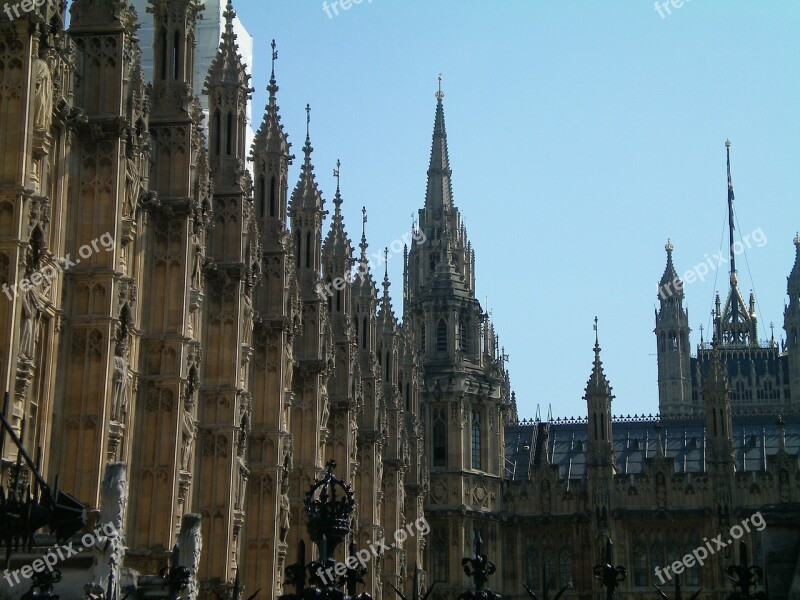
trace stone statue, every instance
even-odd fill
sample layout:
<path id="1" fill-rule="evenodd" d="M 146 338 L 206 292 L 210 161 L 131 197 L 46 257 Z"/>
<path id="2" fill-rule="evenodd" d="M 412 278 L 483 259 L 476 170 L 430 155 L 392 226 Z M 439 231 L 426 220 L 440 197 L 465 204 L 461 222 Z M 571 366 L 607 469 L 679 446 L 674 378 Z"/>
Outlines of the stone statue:
<path id="1" fill-rule="evenodd" d="M 131 376 L 128 370 L 128 362 L 126 358 L 118 353 L 114 357 L 114 369 L 112 389 L 112 411 L 111 416 L 112 420 L 119 422 L 124 422 L 127 414 L 127 409 L 130 396 Z"/>
<path id="2" fill-rule="evenodd" d="M 130 132 L 126 147 L 126 159 L 125 163 L 126 167 L 125 175 L 126 187 L 125 198 L 123 208 L 123 214 L 130 217 L 134 215 L 139 199 L 141 183 L 141 179 L 139 167 L 136 158 L 135 151 Z"/>
<path id="3" fill-rule="evenodd" d="M 121 463 L 107 463 L 100 491 L 100 510 L 98 526 L 98 536 L 103 536 L 106 540 L 93 544 L 93 569 L 91 583 L 87 585 L 87 594 L 92 590 L 104 592 L 105 600 L 120 600 L 120 574 L 119 567 L 122 563 L 125 554 L 124 537 L 124 527 L 128 498 L 127 464 Z"/>
<path id="4" fill-rule="evenodd" d="M 197 577 L 202 549 L 201 514 L 185 514 L 183 517 L 177 543 L 178 553 L 178 566 L 188 569 L 192 575 L 186 589 L 187 594 L 180 597 L 184 600 L 197 600 L 199 589 Z"/>
<path id="5" fill-rule="evenodd" d="M 20 350 L 20 355 L 27 360 L 32 361 L 34 357 L 35 348 L 38 336 L 42 309 L 37 293 L 29 286 L 22 299 L 22 318 L 23 316 Z"/>
<path id="6" fill-rule="evenodd" d="M 289 496 L 289 482 L 288 471 L 284 469 L 281 485 L 279 524 L 280 529 L 279 534 L 280 542 L 285 543 L 287 539 L 290 526 L 290 520 L 291 514 Z"/>
<path id="7" fill-rule="evenodd" d="M 53 98 L 53 90 L 50 70 L 46 61 L 40 58 L 36 58 L 33 63 L 32 74 L 32 79 L 34 83 L 33 116 L 33 126 L 36 131 L 48 131 L 52 122 Z"/>

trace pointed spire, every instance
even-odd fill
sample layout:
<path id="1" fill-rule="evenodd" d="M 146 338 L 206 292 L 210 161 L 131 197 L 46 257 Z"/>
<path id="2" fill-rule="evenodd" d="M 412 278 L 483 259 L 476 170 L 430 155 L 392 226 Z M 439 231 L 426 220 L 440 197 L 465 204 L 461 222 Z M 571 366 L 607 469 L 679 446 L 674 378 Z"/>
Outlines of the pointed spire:
<path id="1" fill-rule="evenodd" d="M 427 209 L 438 209 L 452 205 L 452 195 L 451 174 L 443 105 L 444 94 L 441 90 L 442 75 L 439 75 L 439 90 L 436 94 L 437 103 L 430 161 L 428 172 L 428 181 L 425 205 Z"/>
<path id="2" fill-rule="evenodd" d="M 592 372 L 585 388 L 585 399 L 596 397 L 613 398 L 611 391 L 612 389 L 605 375 L 600 357 L 600 353 L 601 349 L 599 344 L 598 329 L 598 320 L 595 316 L 594 327 L 595 334 L 594 357 Z"/>
<path id="3" fill-rule="evenodd" d="M 288 137 L 284 130 L 279 112 L 279 107 L 277 103 L 277 93 L 280 89 L 276 82 L 275 71 L 275 64 L 278 58 L 277 46 L 274 38 L 271 43 L 272 55 L 272 69 L 270 81 L 267 87 L 268 95 L 268 102 L 265 108 L 264 119 L 255 136 L 252 150 L 254 155 L 258 152 L 272 152 L 280 154 L 287 158 L 290 164 L 293 157 L 289 153 L 291 145 L 288 141 Z"/>
<path id="4" fill-rule="evenodd" d="M 311 109 L 309 104 L 306 105 L 307 121 L 307 133 L 305 143 L 303 148 L 304 158 L 299 180 L 292 194 L 292 210 L 305 209 L 322 210 L 324 203 L 323 199 L 315 178 L 314 169 L 311 159 L 313 148 L 310 141 L 310 117 Z"/>
<path id="5" fill-rule="evenodd" d="M 368 266 L 367 251 L 368 245 L 365 232 L 366 228 L 367 218 L 367 211 L 365 206 L 362 206 L 362 233 L 360 245 L 361 254 L 360 258 L 362 263 Z"/>
<path id="6" fill-rule="evenodd" d="M 385 247 L 383 252 L 384 256 L 384 267 L 383 292 L 378 313 L 378 327 L 385 332 L 391 332 L 397 330 L 398 324 L 393 309 L 390 292 L 390 282 L 388 272 L 389 248 Z"/>
<path id="7" fill-rule="evenodd" d="M 667 263 L 663 274 L 659 283 L 659 298 L 662 300 L 675 296 L 683 299 L 683 285 L 674 266 L 673 259 L 673 254 L 674 246 L 668 238 L 665 248 L 667 255 Z"/>
<path id="8" fill-rule="evenodd" d="M 336 179 L 337 183 L 334 201 L 335 208 L 330 229 L 326 238 L 323 248 L 323 252 L 326 257 L 332 259 L 338 259 L 343 262 L 334 266 L 335 277 L 343 276 L 350 271 L 352 264 L 353 249 L 351 243 L 344 226 L 344 221 L 341 208 L 343 202 L 340 191 L 340 178 L 341 162 L 337 158 L 336 167 L 333 171 L 333 174 Z"/>
<path id="9" fill-rule="evenodd" d="M 233 7 L 232 0 L 228 0 L 223 15 L 225 24 L 217 54 L 211 64 L 205 83 L 205 88 L 207 92 L 215 86 L 222 85 L 246 86 L 248 94 L 252 91 L 249 87 L 250 76 L 246 71 L 246 67 L 242 57 L 239 53 L 238 38 L 234 30 L 234 21 L 236 17 L 236 13 Z"/>

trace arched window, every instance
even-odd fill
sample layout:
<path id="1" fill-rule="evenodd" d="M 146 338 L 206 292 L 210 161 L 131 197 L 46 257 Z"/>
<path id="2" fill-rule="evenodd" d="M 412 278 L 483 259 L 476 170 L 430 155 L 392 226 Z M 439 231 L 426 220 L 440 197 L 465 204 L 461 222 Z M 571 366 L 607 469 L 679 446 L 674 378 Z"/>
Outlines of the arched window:
<path id="1" fill-rule="evenodd" d="M 432 564 L 432 578 L 434 582 L 443 583 L 448 583 L 448 546 L 446 536 L 443 531 L 439 531 L 433 539 L 431 544 Z"/>
<path id="2" fill-rule="evenodd" d="M 437 324 L 436 337 L 436 349 L 437 353 L 447 353 L 447 325 L 445 319 L 440 319 Z"/>
<path id="3" fill-rule="evenodd" d="M 666 564 L 662 555 L 662 551 L 661 540 L 652 542 L 650 549 L 650 554 L 649 558 L 650 560 L 649 573 L 654 575 L 656 567 Z M 655 584 L 655 581 L 651 582 Z"/>
<path id="4" fill-rule="evenodd" d="M 544 579 L 543 586 L 545 582 L 549 588 L 555 587 L 556 566 L 555 551 L 550 547 L 546 547 L 543 551 L 543 575 Z"/>
<path id="5" fill-rule="evenodd" d="M 446 408 L 435 408 L 433 411 L 433 467 L 446 467 L 447 459 L 447 437 Z"/>
<path id="6" fill-rule="evenodd" d="M 559 556 L 559 587 L 565 587 L 570 585 L 572 580 L 571 569 L 571 553 L 569 549 L 563 548 Z"/>
<path id="7" fill-rule="evenodd" d="M 688 586 L 696 587 L 700 585 L 700 578 L 699 567 L 695 561 L 692 567 L 687 567 L 685 570 L 685 581 Z M 686 545 L 687 548 L 694 548 L 698 546 L 697 536 L 695 532 L 691 531 L 688 536 L 688 541 Z"/>
<path id="8" fill-rule="evenodd" d="M 273 175 L 270 181 L 269 198 L 269 217 L 277 217 L 276 179 Z"/>
<path id="9" fill-rule="evenodd" d="M 481 469 L 481 430 L 480 415 L 479 411 L 473 411 L 472 416 L 472 469 Z"/>
<path id="10" fill-rule="evenodd" d="M 648 585 L 647 560 L 647 556 L 646 549 L 641 546 L 635 546 L 632 550 L 631 563 L 633 566 L 633 581 L 635 586 L 640 587 L 644 587 Z"/>
<path id="11" fill-rule="evenodd" d="M 532 548 L 529 548 L 526 554 L 525 565 L 525 577 L 528 587 L 533 590 L 537 590 L 540 588 L 539 577 L 539 556 L 537 551 Z"/>

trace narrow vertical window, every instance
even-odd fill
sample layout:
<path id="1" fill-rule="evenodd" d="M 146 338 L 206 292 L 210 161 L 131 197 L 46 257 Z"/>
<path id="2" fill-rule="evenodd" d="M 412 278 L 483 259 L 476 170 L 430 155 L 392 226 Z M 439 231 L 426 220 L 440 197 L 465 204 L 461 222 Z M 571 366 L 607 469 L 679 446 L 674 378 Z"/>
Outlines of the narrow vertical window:
<path id="1" fill-rule="evenodd" d="M 173 79 L 177 80 L 181 79 L 180 66 L 180 32 L 175 30 L 173 41 Z"/>
<path id="2" fill-rule="evenodd" d="M 221 116 L 219 110 L 216 110 L 214 116 L 214 123 L 212 135 L 214 139 L 214 145 L 215 155 L 219 156 L 221 152 Z"/>
<path id="3" fill-rule="evenodd" d="M 406 382 L 405 385 L 405 391 L 406 409 L 407 411 L 411 411 L 411 394 L 410 383 Z"/>
<path id="4" fill-rule="evenodd" d="M 467 353 L 467 328 L 464 322 L 462 320 L 459 324 L 459 350 L 463 353 Z"/>
<path id="5" fill-rule="evenodd" d="M 529 548 L 526 555 L 525 568 L 525 576 L 528 587 L 534 590 L 539 589 L 539 558 L 538 553 L 534 548 Z"/>
<path id="6" fill-rule="evenodd" d="M 435 408 L 433 412 L 433 467 L 446 467 L 447 459 L 447 436 L 446 413 L 446 409 L 442 408 Z"/>
<path id="7" fill-rule="evenodd" d="M 233 153 L 233 113 L 229 111 L 227 115 L 226 132 L 226 154 L 230 157 Z"/>
<path id="8" fill-rule="evenodd" d="M 277 209 L 276 186 L 276 179 L 273 175 L 270 182 L 269 197 L 269 217 L 277 217 Z"/>
<path id="9" fill-rule="evenodd" d="M 432 578 L 434 582 L 443 583 L 448 583 L 448 543 L 446 537 L 443 532 L 439 531 L 431 543 L 432 563 Z"/>
<path id="10" fill-rule="evenodd" d="M 436 349 L 437 353 L 447 353 L 447 325 L 445 319 L 440 319 L 437 325 L 436 336 Z"/>
<path id="11" fill-rule="evenodd" d="M 479 411 L 473 411 L 472 416 L 472 469 L 481 469 L 481 430 L 480 415 Z"/>
<path id="12" fill-rule="evenodd" d="M 362 338 L 362 348 L 365 349 L 367 348 L 368 338 L 368 321 L 366 316 L 363 317 Z"/>
<path id="13" fill-rule="evenodd" d="M 263 174 L 259 176 L 258 187 L 259 213 L 261 217 L 264 217 L 265 209 L 265 178 Z"/>
<path id="14" fill-rule="evenodd" d="M 570 586 L 572 580 L 571 569 L 572 564 L 571 559 L 571 553 L 569 549 L 565 548 L 561 550 L 559 558 L 559 587 L 565 587 Z"/>
<path id="15" fill-rule="evenodd" d="M 306 247 L 305 264 L 306 268 L 311 268 L 311 250 L 312 246 L 311 233 L 310 231 L 306 233 Z"/>
<path id="16" fill-rule="evenodd" d="M 167 35 L 166 31 L 162 31 L 161 35 L 160 46 L 160 75 L 162 80 L 166 80 L 167 76 L 167 58 L 168 46 Z"/>
<path id="17" fill-rule="evenodd" d="M 420 352 L 424 355 L 426 348 L 426 329 L 424 321 L 421 325 L 420 334 Z"/>

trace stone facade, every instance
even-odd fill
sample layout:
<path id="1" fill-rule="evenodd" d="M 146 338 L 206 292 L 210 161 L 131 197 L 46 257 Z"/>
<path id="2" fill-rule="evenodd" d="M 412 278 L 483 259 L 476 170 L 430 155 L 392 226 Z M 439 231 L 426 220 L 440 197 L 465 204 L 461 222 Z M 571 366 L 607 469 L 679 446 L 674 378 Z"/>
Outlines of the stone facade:
<path id="1" fill-rule="evenodd" d="M 625 597 L 648 597 L 657 567 L 668 564 L 760 511 L 769 527 L 743 532 L 759 564 L 776 564 L 770 587 L 779 598 L 799 575 L 800 423 L 796 410 L 800 385 L 800 258 L 789 278 L 788 347 L 759 344 L 751 310 L 718 308 L 713 349 L 703 342 L 692 358 L 682 292 L 662 295 L 656 321 L 662 418 L 613 418 L 611 389 L 596 340 L 584 418 L 519 421 L 503 350 L 489 316 L 476 298 L 475 252 L 453 199 L 442 90 L 437 93 L 427 191 L 404 261 L 402 310 L 395 312 L 388 275 L 371 273 L 364 213 L 358 254 L 341 217 L 345 193 L 337 186 L 330 212 L 314 176 L 310 109 L 298 180 L 290 194 L 289 167 L 296 158 L 281 123 L 274 57 L 267 106 L 253 143 L 247 143 L 250 76 L 238 47 L 233 5 L 224 7 L 221 41 L 202 83 L 196 81 L 196 47 L 202 6 L 193 0 L 149 0 L 146 14 L 137 14 L 128 0 L 74 0 L 67 31 L 65 5 L 49 3 L 0 26 L 0 328 L 0 362 L 9 394 L 4 413 L 45 476 L 89 506 L 91 528 L 111 522 L 120 535 L 65 562 L 59 592 L 67 599 L 133 592 L 132 598 L 167 594 L 157 573 L 168 565 L 185 567 L 197 576 L 187 592 L 192 599 L 226 595 L 239 583 L 266 598 L 278 597 L 304 534 L 302 496 L 330 459 L 355 490 L 354 541 L 360 549 L 383 539 L 391 548 L 370 562 L 363 588 L 377 600 L 394 597 L 393 585 L 410 597 L 415 566 L 424 589 L 434 583 L 433 598 L 452 600 L 470 584 L 461 566 L 479 532 L 498 571 L 490 585 L 508 597 L 524 597 L 523 583 L 536 590 L 574 585 L 564 597 L 597 597 L 591 573 L 612 537 L 617 562 L 629 566 Z M 722 568 L 736 561 L 732 544 L 683 576 L 686 586 L 722 599 L 726 584 Z M 152 32 L 152 84 L 146 84 L 136 30 L 141 18 Z M 17 456 L 8 443 L 2 457 L 2 485 L 9 489 Z M 670 245 L 663 285 L 675 277 Z M 38 556 L 16 553 L 12 570 Z M 18 584 L 7 597 L 19 598 L 28 588 Z M 743 307 L 733 276 L 731 295 Z"/>

